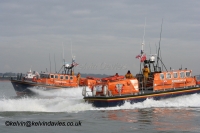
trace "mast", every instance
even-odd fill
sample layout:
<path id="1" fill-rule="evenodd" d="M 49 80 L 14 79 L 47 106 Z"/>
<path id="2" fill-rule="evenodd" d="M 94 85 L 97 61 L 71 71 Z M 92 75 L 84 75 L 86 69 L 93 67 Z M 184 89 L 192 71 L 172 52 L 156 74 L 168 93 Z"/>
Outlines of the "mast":
<path id="1" fill-rule="evenodd" d="M 150 41 L 149 44 L 150 54 L 151 56 L 151 50 Z"/>
<path id="2" fill-rule="evenodd" d="M 51 72 L 51 63 L 50 54 L 49 52 L 49 56 L 50 68 L 50 74 Z"/>
<path id="3" fill-rule="evenodd" d="M 141 48 L 142 52 L 144 52 L 145 39 L 145 33 L 146 21 L 146 17 L 145 19 L 144 32 L 142 45 L 142 50 Z"/>
<path id="4" fill-rule="evenodd" d="M 72 48 L 72 41 L 70 39 L 71 51 L 71 55 L 73 59 Z"/>
<path id="5" fill-rule="evenodd" d="M 158 51 L 157 58 L 156 71 L 158 71 L 159 66 L 159 62 L 157 61 L 161 60 L 160 61 L 166 70 L 167 71 L 168 71 L 163 62 L 162 63 L 161 55 L 160 44 L 161 40 L 162 28 L 163 23 L 163 19 L 162 18 L 161 29 L 160 35 L 159 46 Z"/>
<path id="6" fill-rule="evenodd" d="M 54 59 L 55 69 L 55 73 L 57 73 L 56 70 L 56 63 L 55 56 L 55 52 L 54 55 Z"/>
<path id="7" fill-rule="evenodd" d="M 71 54 L 72 60 L 72 64 L 71 75 L 74 71 L 74 66 L 73 68 L 75 61 L 75 56 L 73 56 L 72 51 L 72 41 L 70 39 L 71 45 Z"/>
<path id="8" fill-rule="evenodd" d="M 64 54 L 64 46 L 62 41 L 62 47 L 63 53 L 62 51 L 63 61 L 64 71 L 66 75 L 66 70 L 68 66 L 69 65 L 65 63 Z M 62 68 L 61 67 L 61 69 L 62 69 Z"/>
<path id="9" fill-rule="evenodd" d="M 157 57 L 157 59 L 156 70 L 159 66 L 159 65 L 158 62 L 159 64 L 158 60 L 159 62 L 160 56 L 160 46 L 161 38 L 162 30 L 163 20 L 162 18 L 161 29 L 160 36 L 159 45 Z"/>
<path id="10" fill-rule="evenodd" d="M 73 72 L 74 67 L 78 65 L 79 64 L 75 63 L 75 56 L 73 56 L 72 51 L 72 44 L 71 46 L 71 50 L 72 62 L 70 66 L 70 64 L 65 62 L 64 55 L 64 47 L 62 42 L 62 47 L 63 51 L 62 54 L 63 58 L 62 56 L 63 60 L 63 64 L 61 68 L 58 73 L 60 72 L 60 71 L 64 66 L 64 70 L 65 74 L 71 74 L 72 76 Z"/>
<path id="11" fill-rule="evenodd" d="M 64 66 L 65 64 L 64 54 L 64 50 L 63 41 L 62 43 L 62 47 L 63 53 L 62 51 L 63 60 Z"/>
<path id="12" fill-rule="evenodd" d="M 141 60 L 143 56 L 144 52 L 145 40 L 145 34 L 146 20 L 146 16 L 145 18 L 144 31 L 142 44 L 141 45 L 141 50 L 140 63 L 140 73 L 142 73 L 141 68 L 142 61 Z"/>

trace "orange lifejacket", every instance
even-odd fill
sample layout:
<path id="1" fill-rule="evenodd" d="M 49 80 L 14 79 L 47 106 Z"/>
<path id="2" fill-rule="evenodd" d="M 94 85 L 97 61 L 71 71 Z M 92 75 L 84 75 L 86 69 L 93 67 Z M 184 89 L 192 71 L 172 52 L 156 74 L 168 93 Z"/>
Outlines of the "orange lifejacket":
<path id="1" fill-rule="evenodd" d="M 124 76 L 128 79 L 134 78 L 132 74 L 130 73 L 128 73 Z"/>
<path id="2" fill-rule="evenodd" d="M 148 75 L 150 72 L 148 67 L 144 68 L 143 69 L 143 73 L 144 77 L 148 77 Z"/>

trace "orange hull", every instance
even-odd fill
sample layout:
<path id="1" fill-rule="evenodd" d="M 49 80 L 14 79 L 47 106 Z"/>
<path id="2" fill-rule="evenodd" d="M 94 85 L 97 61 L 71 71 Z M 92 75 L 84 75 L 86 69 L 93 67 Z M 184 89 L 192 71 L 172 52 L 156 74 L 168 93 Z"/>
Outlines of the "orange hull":
<path id="1" fill-rule="evenodd" d="M 179 88 L 191 86 L 195 86 L 196 84 L 195 78 L 191 76 L 191 71 L 185 70 L 177 70 L 179 71 L 164 72 L 160 73 L 156 73 L 154 74 L 153 89 L 156 91 L 168 89 L 175 88 Z"/>
<path id="2" fill-rule="evenodd" d="M 77 76 L 73 75 L 63 74 L 56 74 L 50 73 L 52 74 L 41 74 L 40 77 L 35 77 L 32 79 L 32 83 L 33 82 L 41 84 L 46 84 L 51 86 L 68 87 L 72 87 L 85 86 L 89 86 L 90 88 L 95 85 L 98 79 L 97 78 L 93 78 L 93 80 L 90 76 L 90 78 L 80 78 L 80 79 L 79 83 L 78 80 Z"/>
<path id="3" fill-rule="evenodd" d="M 46 84 L 54 86 L 62 86 L 60 87 L 64 86 L 73 87 L 77 87 L 78 85 L 76 76 L 65 75 L 55 74 L 56 75 L 50 74 L 50 77 L 47 78 L 45 77 L 34 79 L 33 77 L 33 82 L 39 83 L 42 84 Z"/>

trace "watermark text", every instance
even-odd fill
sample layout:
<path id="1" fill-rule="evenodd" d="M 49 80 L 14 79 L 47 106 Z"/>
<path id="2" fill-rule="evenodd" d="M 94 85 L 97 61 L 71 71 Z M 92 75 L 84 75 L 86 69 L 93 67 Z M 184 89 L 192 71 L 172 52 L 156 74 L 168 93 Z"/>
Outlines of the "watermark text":
<path id="1" fill-rule="evenodd" d="M 6 121 L 5 124 L 5 126 L 20 126 L 25 127 L 40 126 L 81 126 L 82 124 L 82 122 L 80 121 L 74 122 L 70 122 L 56 121 L 57 122 L 51 121 L 47 121 L 49 122 L 43 121 Z"/>
<path id="2" fill-rule="evenodd" d="M 125 64 L 120 64 L 118 63 L 112 64 L 104 62 L 97 64 L 90 63 L 92 64 L 84 63 L 86 64 L 80 64 L 75 68 L 82 70 L 124 70 L 128 68 L 129 67 Z"/>

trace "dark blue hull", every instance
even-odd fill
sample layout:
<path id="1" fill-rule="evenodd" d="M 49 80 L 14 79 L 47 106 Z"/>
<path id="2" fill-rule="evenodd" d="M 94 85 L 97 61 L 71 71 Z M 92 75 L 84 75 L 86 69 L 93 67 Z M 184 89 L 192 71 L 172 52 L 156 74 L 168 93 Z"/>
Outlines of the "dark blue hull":
<path id="1" fill-rule="evenodd" d="M 15 90 L 17 95 L 19 96 L 26 95 L 35 95 L 35 93 L 28 88 L 31 88 L 33 87 L 36 86 L 36 84 L 26 81 L 28 82 L 26 82 L 19 80 L 11 80 L 11 82 Z"/>
<path id="2" fill-rule="evenodd" d="M 153 98 L 151 99 L 157 100 L 169 98 L 186 95 L 198 93 L 200 93 L 200 87 L 191 87 L 189 88 L 185 88 L 174 90 L 165 91 L 157 92 L 148 92 L 143 94 L 133 95 L 116 96 L 112 97 L 84 97 L 85 101 L 89 102 L 90 104 L 91 102 L 94 107 L 112 107 L 119 106 L 123 105 L 126 101 L 130 102 L 131 104 L 139 102 L 142 102 L 148 98 Z"/>
<path id="3" fill-rule="evenodd" d="M 11 82 L 16 92 L 17 96 L 29 95 L 33 95 L 37 94 L 30 90 L 32 89 L 29 89 L 34 87 L 36 88 L 41 87 L 47 89 L 45 90 L 49 90 L 61 88 L 68 88 L 70 87 L 57 86 L 53 86 L 44 84 L 40 84 L 35 82 L 28 81 L 16 80 L 11 80 Z"/>

